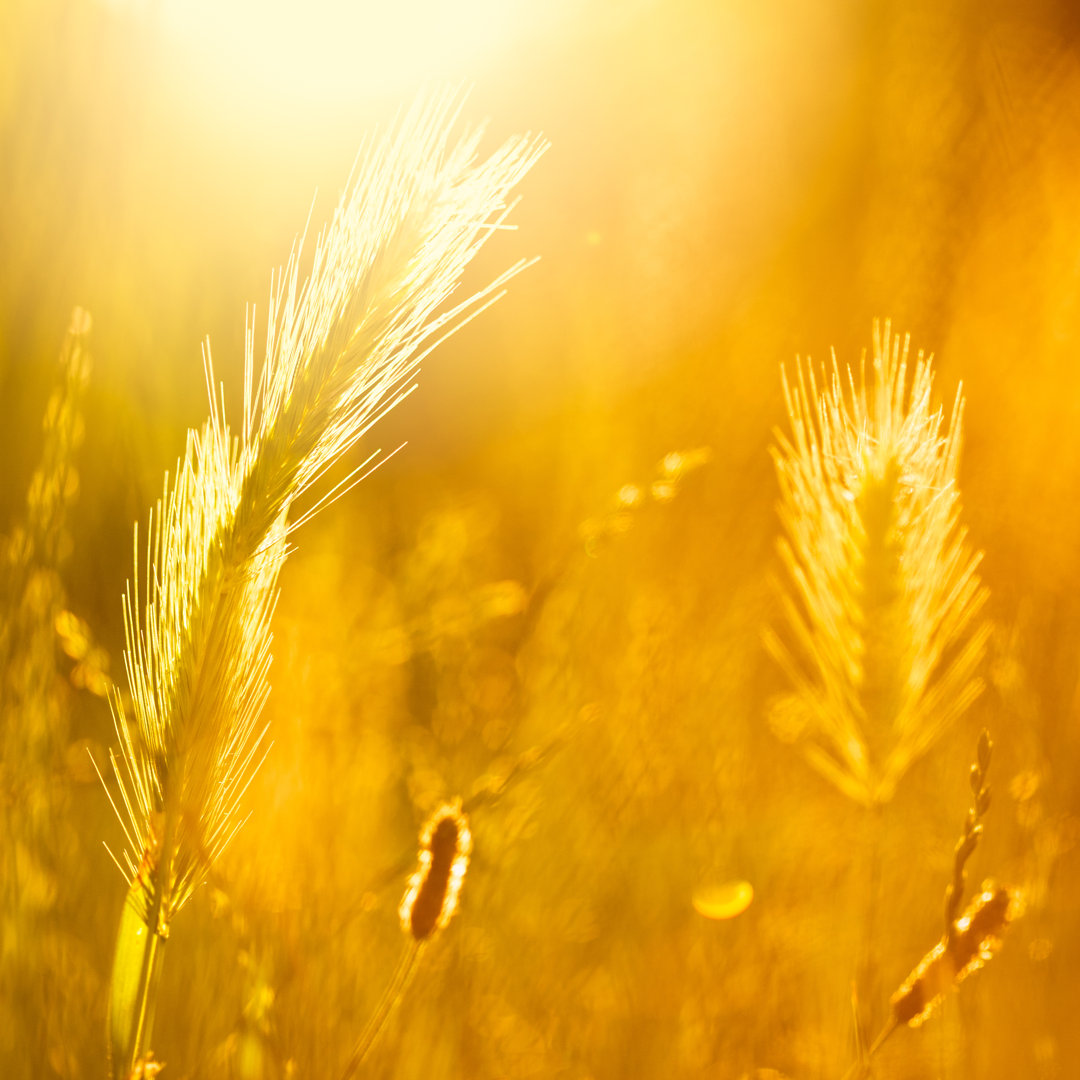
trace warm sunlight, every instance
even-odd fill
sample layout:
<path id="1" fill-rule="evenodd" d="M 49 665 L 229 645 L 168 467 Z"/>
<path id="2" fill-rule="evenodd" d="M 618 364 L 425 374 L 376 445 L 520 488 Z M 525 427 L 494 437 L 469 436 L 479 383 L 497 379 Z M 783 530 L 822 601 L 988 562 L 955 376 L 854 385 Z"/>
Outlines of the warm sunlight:
<path id="1" fill-rule="evenodd" d="M 1076 0 L 459 0 L 0 0 L 0 1079 L 5 1080 L 1069 1080 L 1080 1056 L 1080 173 L 1080 17 Z"/>
<path id="2" fill-rule="evenodd" d="M 395 0 L 389 3 L 342 0 L 184 0 L 104 0 L 112 6 L 152 16 L 189 53 L 193 69 L 221 93 L 263 99 L 285 98 L 313 109 L 362 96 L 399 94 L 421 82 L 451 82 L 468 79 L 478 63 L 489 61 L 521 39 L 545 31 L 570 15 L 573 6 L 566 0 L 465 0 L 455 3 L 444 0 Z"/>

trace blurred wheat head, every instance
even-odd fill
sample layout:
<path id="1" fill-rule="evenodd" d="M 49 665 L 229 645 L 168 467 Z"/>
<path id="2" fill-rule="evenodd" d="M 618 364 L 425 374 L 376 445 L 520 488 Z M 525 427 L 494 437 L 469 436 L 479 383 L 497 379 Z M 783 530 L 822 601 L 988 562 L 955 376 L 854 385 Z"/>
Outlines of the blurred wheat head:
<path id="1" fill-rule="evenodd" d="M 963 395 L 958 389 L 947 428 L 943 409 L 932 405 L 932 361 L 920 351 L 911 364 L 908 338 L 893 336 L 888 322 L 874 325 L 872 363 L 868 372 L 865 353 L 856 376 L 836 362 L 818 378 L 809 364 L 797 366 L 794 384 L 782 373 L 791 434 L 778 434 L 773 454 L 781 491 L 780 514 L 784 534 L 778 545 L 789 583 L 781 595 L 787 632 L 766 631 L 765 644 L 790 679 L 792 689 L 772 710 L 773 727 L 784 737 L 801 739 L 809 761 L 842 792 L 866 806 L 889 801 L 902 776 L 980 692 L 977 666 L 985 648 L 989 628 L 976 622 L 987 595 L 976 574 L 980 556 L 972 551 L 961 523 L 957 481 L 963 410 Z"/>
<path id="2" fill-rule="evenodd" d="M 0 928 L 0 1059 L 3 1075 L 11 1080 L 39 1075 L 48 1061 L 54 1070 L 74 1066 L 69 1036 L 72 1014 L 84 1008 L 93 988 L 71 975 L 82 945 L 65 927 L 66 904 L 73 900 L 58 852 L 78 852 L 79 838 L 70 814 L 70 793 L 56 778 L 62 775 L 71 735 L 56 646 L 66 602 L 65 565 L 72 548 L 70 511 L 79 489 L 77 455 L 83 432 L 83 402 L 90 375 L 89 316 L 77 307 L 72 313 L 44 416 L 41 458 L 31 477 L 23 510 L 9 534 L 0 536 Z"/>
<path id="3" fill-rule="evenodd" d="M 56 703 L 49 704 L 56 667 L 54 625 L 63 608 L 65 593 L 60 571 L 72 548 L 68 516 L 80 483 L 74 460 L 83 435 L 82 400 L 89 380 L 90 360 L 86 345 L 91 320 L 85 310 L 74 309 L 60 355 L 56 379 L 43 419 L 44 439 L 41 458 L 31 478 L 22 519 L 7 536 L 0 536 L 0 716 L 5 717 L 0 738 L 3 764 L 23 786 L 55 767 L 55 757 L 64 742 L 64 719 Z M 49 795 L 31 797 L 24 790 L 20 799 L 28 819 L 46 810 Z M 42 710 L 56 714 L 48 717 L 35 715 Z"/>
<path id="4" fill-rule="evenodd" d="M 242 421 L 238 432 L 228 427 L 223 388 L 215 384 L 208 348 L 203 351 L 211 413 L 202 429 L 189 432 L 185 453 L 152 513 L 149 541 L 142 552 L 136 531 L 136 576 L 125 597 L 126 671 L 131 693 L 131 717 L 116 694 L 113 703 L 120 752 L 112 760 L 118 783 L 115 805 L 127 840 L 121 867 L 130 884 L 114 965 L 110 1034 L 114 1070 L 125 1076 L 146 1062 L 156 973 L 169 924 L 241 824 L 240 800 L 266 750 L 266 730 L 260 719 L 269 688 L 270 624 L 291 532 L 372 465 L 373 457 L 336 487 L 321 492 L 297 515 L 293 508 L 374 423 L 408 393 L 418 364 L 431 348 L 493 297 L 521 263 L 460 304 L 446 308 L 467 264 L 509 213 L 508 195 L 545 147 L 533 138 L 513 138 L 484 161 L 476 157 L 480 131 L 450 141 L 459 105 L 452 95 L 418 102 L 388 134 L 368 145 L 329 226 L 317 240 L 309 275 L 300 279 L 300 243 L 272 285 L 264 361 L 256 374 L 253 320 L 247 326 Z"/>

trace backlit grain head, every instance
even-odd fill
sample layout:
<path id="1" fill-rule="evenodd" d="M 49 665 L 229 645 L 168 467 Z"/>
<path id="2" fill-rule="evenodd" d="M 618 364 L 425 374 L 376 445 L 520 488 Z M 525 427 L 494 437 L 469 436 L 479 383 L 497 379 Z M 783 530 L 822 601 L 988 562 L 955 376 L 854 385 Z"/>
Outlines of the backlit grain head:
<path id="1" fill-rule="evenodd" d="M 887 322 L 882 330 L 875 324 L 872 364 L 846 370 L 834 359 L 830 370 L 798 365 L 794 380 L 783 379 L 791 432 L 779 434 L 774 456 L 781 491 L 780 514 L 785 535 L 778 546 L 790 583 L 782 598 L 787 632 L 766 634 L 766 644 L 788 675 L 793 688 L 776 710 L 786 729 L 803 738 L 808 760 L 849 797 L 868 805 L 888 801 L 903 774 L 980 692 L 976 669 L 984 649 L 988 630 L 974 621 L 986 597 L 977 574 L 978 560 L 960 523 L 957 481 L 963 401 L 958 391 L 950 417 L 933 402 L 931 357 L 909 357 L 908 339 L 892 335 Z"/>
<path id="2" fill-rule="evenodd" d="M 366 473 L 373 457 L 336 486 L 320 485 L 326 474 L 412 387 L 419 363 L 441 340 L 498 296 L 509 278 L 526 264 L 520 261 L 477 293 L 458 299 L 459 278 L 485 242 L 506 223 L 513 189 L 545 148 L 532 137 L 513 138 L 486 158 L 479 157 L 480 130 L 453 138 L 460 99 L 447 93 L 424 96 L 384 136 L 370 140 L 329 224 L 316 241 L 309 265 L 297 244 L 284 269 L 274 276 L 262 363 L 257 362 L 254 321 L 248 320 L 239 430 L 228 425 L 224 389 L 215 376 L 208 346 L 203 354 L 211 415 L 201 429 L 189 431 L 185 453 L 152 515 L 144 563 L 136 536 L 136 573 L 124 602 L 130 708 L 113 694 L 119 753 L 113 756 L 126 849 L 117 860 L 131 881 L 150 842 L 150 816 L 164 810 L 170 821 L 163 902 L 171 915 L 185 903 L 243 822 L 242 799 L 270 744 L 262 711 L 269 692 L 271 621 L 279 590 L 279 574 L 296 528 Z"/>

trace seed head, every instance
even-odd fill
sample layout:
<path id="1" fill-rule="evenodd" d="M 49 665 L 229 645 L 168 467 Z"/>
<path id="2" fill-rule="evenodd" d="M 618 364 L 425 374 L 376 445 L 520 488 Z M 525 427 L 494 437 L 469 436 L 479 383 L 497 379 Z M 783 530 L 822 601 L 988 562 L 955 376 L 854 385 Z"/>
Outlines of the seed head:
<path id="1" fill-rule="evenodd" d="M 460 799 L 440 807 L 426 822 L 420 834 L 419 865 L 411 877 L 399 909 L 403 929 L 417 941 L 425 941 L 447 925 L 456 910 L 472 847 L 472 841 L 467 816 L 462 812 Z"/>
<path id="2" fill-rule="evenodd" d="M 370 142 L 328 226 L 317 239 L 306 279 L 299 244 L 273 281 L 264 355 L 257 363 L 254 317 L 248 319 L 239 429 L 228 424 L 224 390 L 215 378 L 208 347 L 204 355 L 211 416 L 201 429 L 189 432 L 185 453 L 153 513 L 145 559 L 136 538 L 136 573 L 125 599 L 126 661 L 131 707 L 112 693 L 119 751 L 114 757 L 118 816 L 125 831 L 126 849 L 117 861 L 130 882 L 135 879 L 145 853 L 160 844 L 159 900 L 168 920 L 200 884 L 244 820 L 243 797 L 270 744 L 263 709 L 269 690 L 273 614 L 279 591 L 279 575 L 296 529 L 365 473 L 377 453 L 334 488 L 324 483 L 327 472 L 412 388 L 419 362 L 450 332 L 498 296 L 521 262 L 476 294 L 457 301 L 458 280 L 486 240 L 505 225 L 513 189 L 545 147 L 533 138 L 512 139 L 484 160 L 478 154 L 481 132 L 452 137 L 460 101 L 447 94 L 421 98 L 384 137 Z M 155 814 L 165 821 L 156 833 Z"/>
<path id="3" fill-rule="evenodd" d="M 843 370 L 835 359 L 830 372 L 799 364 L 794 381 L 783 380 L 792 433 L 779 435 L 774 455 L 781 492 L 780 513 L 785 535 L 779 546 L 790 584 L 782 597 L 787 631 L 766 634 L 766 645 L 788 674 L 793 690 L 778 704 L 777 717 L 803 741 L 808 760 L 849 797 L 868 805 L 889 801 L 902 775 L 981 691 L 976 669 L 986 644 L 987 628 L 975 621 L 986 595 L 977 575 L 979 556 L 972 551 L 961 523 L 957 475 L 961 439 L 962 397 L 958 391 L 950 420 L 932 402 L 932 360 L 921 353 L 911 363 L 907 339 L 892 335 L 887 322 L 882 331 L 875 325 L 872 365 Z"/>
<path id="4" fill-rule="evenodd" d="M 986 881 L 981 892 L 954 925 L 952 934 L 945 937 L 927 954 L 891 999 L 893 1017 L 897 1023 L 917 1027 L 927 1019 L 945 992 L 958 986 L 966 977 L 989 961 L 1001 946 L 1005 929 L 1019 914 L 1019 900 L 1016 894 Z"/>

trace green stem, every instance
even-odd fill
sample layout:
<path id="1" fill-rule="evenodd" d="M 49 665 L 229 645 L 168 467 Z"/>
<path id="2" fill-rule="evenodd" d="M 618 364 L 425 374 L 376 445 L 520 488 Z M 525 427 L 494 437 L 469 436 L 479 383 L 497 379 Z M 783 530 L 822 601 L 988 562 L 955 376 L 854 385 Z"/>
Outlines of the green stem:
<path id="1" fill-rule="evenodd" d="M 158 850 L 157 865 L 141 869 L 130 886 L 121 918 L 112 974 L 108 1023 L 112 1075 L 120 1080 L 130 1076 L 136 1065 L 150 1053 L 157 994 L 162 971 L 164 945 L 168 935 L 168 900 L 171 893 L 173 860 L 179 814 L 182 762 L 168 786 L 163 832 Z"/>

